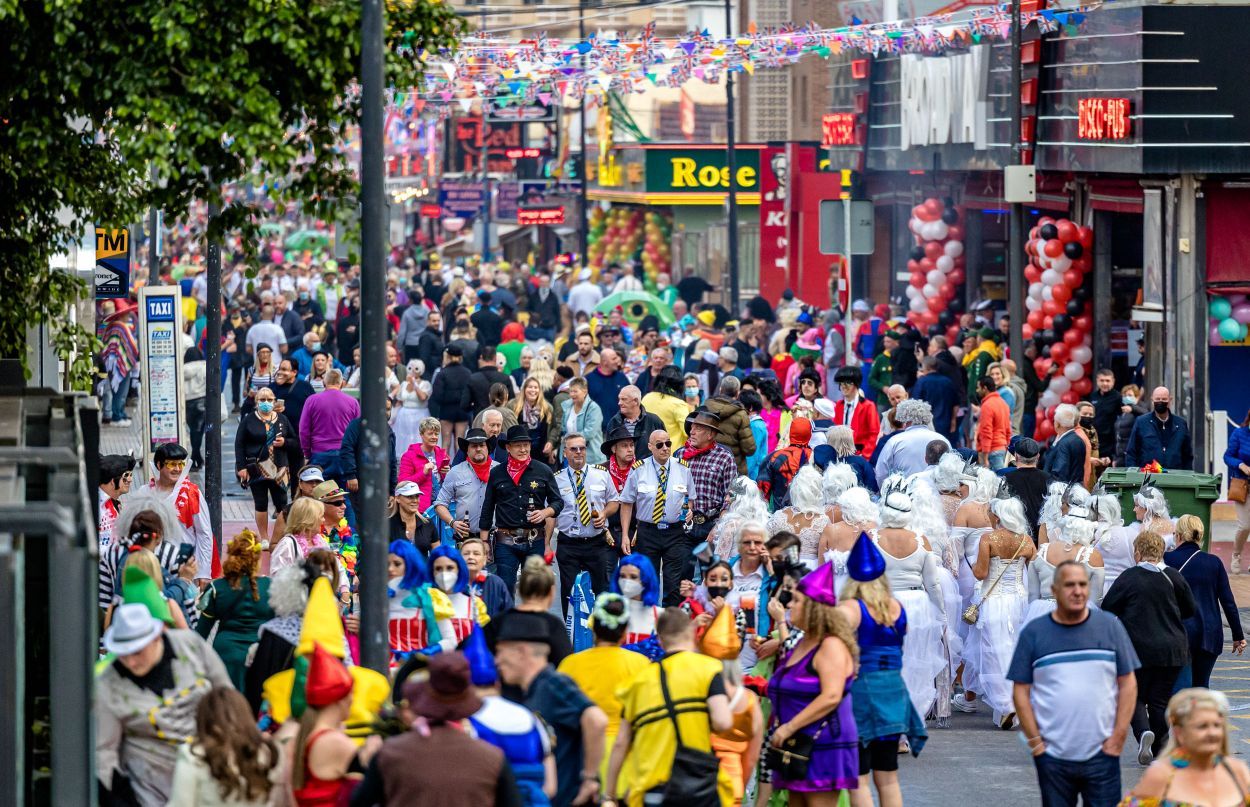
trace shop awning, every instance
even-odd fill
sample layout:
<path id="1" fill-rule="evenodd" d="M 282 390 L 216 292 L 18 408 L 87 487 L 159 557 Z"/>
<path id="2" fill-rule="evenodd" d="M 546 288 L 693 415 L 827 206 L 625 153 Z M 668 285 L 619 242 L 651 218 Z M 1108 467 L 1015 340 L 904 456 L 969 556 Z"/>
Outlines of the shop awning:
<path id="1" fill-rule="evenodd" d="M 1206 231 L 1206 277 L 1208 285 L 1224 293 L 1237 293 L 1250 290 L 1250 188 L 1238 187 L 1225 187 L 1219 183 L 1207 183 L 1204 187 Z"/>
<path id="2" fill-rule="evenodd" d="M 1143 191 L 1137 180 L 1093 178 L 1089 182 L 1089 202 L 1092 209 L 1110 212 L 1139 214 L 1143 212 Z"/>

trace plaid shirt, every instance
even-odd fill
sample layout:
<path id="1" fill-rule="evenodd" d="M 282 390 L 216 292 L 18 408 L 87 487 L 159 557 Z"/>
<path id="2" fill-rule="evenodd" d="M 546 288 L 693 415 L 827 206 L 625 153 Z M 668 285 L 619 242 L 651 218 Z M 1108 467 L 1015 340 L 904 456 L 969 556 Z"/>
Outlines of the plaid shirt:
<path id="1" fill-rule="evenodd" d="M 709 451 L 686 461 L 695 486 L 690 498 L 690 506 L 694 512 L 706 515 L 717 515 L 724 505 L 729 485 L 738 472 L 734 454 L 722 445 L 718 444 Z M 685 457 L 690 451 L 684 448 L 681 455 Z"/>

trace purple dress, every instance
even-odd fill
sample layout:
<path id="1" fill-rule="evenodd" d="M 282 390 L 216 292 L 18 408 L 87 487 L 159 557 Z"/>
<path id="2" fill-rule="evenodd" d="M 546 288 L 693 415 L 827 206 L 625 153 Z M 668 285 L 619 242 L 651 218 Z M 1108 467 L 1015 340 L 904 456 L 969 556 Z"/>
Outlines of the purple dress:
<path id="1" fill-rule="evenodd" d="M 857 788 L 859 767 L 859 745 L 851 694 L 852 678 L 846 681 L 842 700 L 827 721 L 823 718 L 799 731 L 811 735 L 817 727 L 824 726 L 816 737 L 807 777 L 800 781 L 785 780 L 774 773 L 772 779 L 774 789 L 801 792 L 826 792 L 839 789 Z M 819 678 L 811 663 L 818 646 L 796 664 L 787 666 L 793 652 L 787 653 L 780 661 L 767 687 L 778 724 L 789 721 L 817 697 L 821 690 Z"/>

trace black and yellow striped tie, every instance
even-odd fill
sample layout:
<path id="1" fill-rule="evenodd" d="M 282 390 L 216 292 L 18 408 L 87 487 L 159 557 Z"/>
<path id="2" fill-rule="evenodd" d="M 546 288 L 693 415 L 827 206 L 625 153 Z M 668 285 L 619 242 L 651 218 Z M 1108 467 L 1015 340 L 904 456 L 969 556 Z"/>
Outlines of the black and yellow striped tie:
<path id="1" fill-rule="evenodd" d="M 576 501 L 579 515 L 582 525 L 588 525 L 591 523 L 591 512 L 584 484 L 584 478 L 585 470 L 575 472 L 576 476 Z"/>
<path id="2" fill-rule="evenodd" d="M 665 511 L 666 499 L 666 491 L 668 476 L 667 464 L 660 467 L 658 488 L 653 509 L 653 523 L 663 523 Z"/>

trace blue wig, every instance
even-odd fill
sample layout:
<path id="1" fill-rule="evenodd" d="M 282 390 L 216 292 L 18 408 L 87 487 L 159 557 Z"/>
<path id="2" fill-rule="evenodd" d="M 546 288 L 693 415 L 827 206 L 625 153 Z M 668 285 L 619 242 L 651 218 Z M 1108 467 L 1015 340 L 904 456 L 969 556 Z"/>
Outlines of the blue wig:
<path id="1" fill-rule="evenodd" d="M 659 580 L 653 565 L 648 558 L 641 554 L 635 553 L 621 558 L 612 577 L 610 589 L 613 593 L 621 594 L 618 582 L 621 568 L 628 566 L 633 566 L 638 570 L 643 588 L 641 599 L 644 605 L 655 606 L 659 604 L 661 595 Z"/>
<path id="2" fill-rule="evenodd" d="M 421 554 L 412 543 L 402 540 L 394 540 L 389 545 L 388 552 L 398 557 L 404 562 L 405 570 L 404 575 L 398 585 L 400 589 L 412 591 L 431 582 L 428 566 Z"/>
<path id="3" fill-rule="evenodd" d="M 452 590 L 458 593 L 468 593 L 468 587 L 471 580 L 471 575 L 461 554 L 455 547 L 440 545 L 431 549 L 429 557 L 429 563 L 431 570 L 437 558 L 448 558 L 455 562 L 458 568 L 458 580 Z"/>

